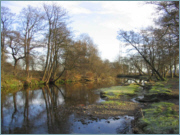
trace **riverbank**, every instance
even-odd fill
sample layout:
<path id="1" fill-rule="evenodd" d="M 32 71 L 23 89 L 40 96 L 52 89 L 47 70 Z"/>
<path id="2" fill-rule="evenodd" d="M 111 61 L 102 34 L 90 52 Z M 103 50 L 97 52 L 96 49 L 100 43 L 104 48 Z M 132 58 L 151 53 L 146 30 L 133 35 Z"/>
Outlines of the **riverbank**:
<path id="1" fill-rule="evenodd" d="M 141 104 L 144 103 L 144 107 L 137 109 L 137 110 L 134 115 L 135 117 L 134 121 L 132 123 L 133 127 L 133 131 L 134 133 L 143 134 L 178 134 L 179 132 L 179 80 L 178 78 L 175 78 L 171 79 L 166 80 L 168 81 L 161 82 L 151 83 L 152 86 L 144 96 L 144 98 L 140 100 Z"/>
<path id="2" fill-rule="evenodd" d="M 125 121 L 129 121 L 129 117 L 133 116 L 135 112 L 138 107 L 138 103 L 135 103 L 129 100 L 135 95 L 139 93 L 138 92 L 142 90 L 139 86 L 134 84 L 130 84 L 129 86 L 114 86 L 107 88 L 102 88 L 95 91 L 95 93 L 101 96 L 101 100 L 103 101 L 95 104 L 88 105 L 80 104 L 77 106 L 73 106 L 66 108 L 58 107 L 56 111 L 60 113 L 58 114 L 62 114 L 61 110 L 66 110 L 66 113 L 72 113 L 72 112 L 79 116 L 82 119 L 78 120 L 85 124 L 89 124 L 83 122 L 87 119 L 92 120 L 101 120 L 106 119 L 109 123 L 110 125 L 110 121 L 107 120 L 110 119 L 116 120 L 120 119 L 120 116 L 123 116 L 124 120 Z"/>
<path id="3" fill-rule="evenodd" d="M 178 129 L 178 121 L 179 102 L 177 94 L 179 94 L 179 82 L 177 78 L 163 82 L 154 82 L 146 83 L 145 88 L 147 89 L 143 89 L 138 85 L 132 84 L 124 86 L 119 86 L 106 83 L 102 85 L 98 83 L 67 83 L 64 85 L 50 85 L 34 88 L 28 87 L 25 89 L 13 89 L 20 92 L 12 92 L 11 94 L 7 94 L 2 91 L 2 106 L 5 108 L 3 112 L 3 120 L 7 122 L 13 121 L 14 126 L 9 126 L 9 124 L 4 123 L 3 131 L 9 134 L 9 128 L 12 128 L 13 133 L 27 133 L 27 128 L 33 132 L 31 133 L 38 133 L 31 130 L 32 127 L 34 131 L 37 127 L 35 123 L 43 121 L 47 121 L 54 120 L 54 122 L 48 125 L 51 131 L 46 131 L 47 127 L 46 122 L 41 123 L 41 133 L 107 133 L 129 134 L 134 133 L 152 133 L 150 129 L 156 128 L 154 133 L 159 133 L 164 127 L 163 133 L 177 133 Z M 21 127 L 14 119 L 17 115 L 19 120 L 23 120 L 25 116 L 20 114 L 24 114 L 28 108 L 29 116 L 35 116 L 33 117 L 27 117 L 32 125 L 27 127 L 21 131 L 21 129 L 17 130 L 12 127 Z M 159 97 L 159 95 L 163 96 L 160 101 L 150 100 L 151 95 Z M 169 121 L 174 124 L 172 126 L 167 124 Z M 62 126 L 64 130 L 56 131 Z M 6 117 L 12 118 L 12 120 L 7 121 Z M 24 101 L 24 105 L 22 105 L 19 101 Z M 157 120 L 157 123 L 153 124 L 155 120 Z M 158 126 L 163 124 L 163 127 Z M 38 120 L 34 123 L 33 123 L 36 119 Z M 129 83 L 133 83 L 130 80 Z M 144 97 L 149 99 L 142 98 Z"/>
<path id="4" fill-rule="evenodd" d="M 100 119 L 105 119 L 112 118 L 115 120 L 119 118 L 119 116 L 134 116 L 134 120 L 132 122 L 132 129 L 133 133 L 144 134 L 156 134 L 161 133 L 165 134 L 174 133 L 176 134 L 179 133 L 179 81 L 178 77 L 173 79 L 169 79 L 163 82 L 153 82 L 145 84 L 147 89 L 145 95 L 144 93 L 144 98 L 137 98 L 144 90 L 137 85 L 131 84 L 128 86 L 118 86 L 100 89 L 95 92 L 100 95 L 103 101 L 102 102 L 86 106 L 82 105 L 72 107 L 71 109 L 83 118 L 79 121 L 83 122 L 86 118 L 95 120 Z M 138 102 L 132 102 L 133 97 L 137 97 L 134 100 Z"/>
<path id="5" fill-rule="evenodd" d="M 19 77 L 12 75 L 5 75 L 7 76 L 1 77 L 1 89 L 3 90 L 8 89 L 12 89 L 11 91 L 14 89 L 20 89 L 24 87 L 33 87 L 31 88 L 42 85 L 45 83 L 40 80 L 41 79 L 35 78 L 30 78 L 26 79 L 25 77 Z"/>
<path id="6" fill-rule="evenodd" d="M 34 78 L 30 77 L 29 78 L 16 76 L 12 75 L 8 75 L 1 77 L 1 87 L 2 89 L 7 88 L 11 89 L 12 87 L 12 89 L 17 88 L 23 88 L 25 85 L 25 87 L 29 86 L 27 87 L 32 87 L 42 85 L 46 83 L 41 80 L 41 77 Z M 83 76 L 79 78 L 63 78 L 56 81 L 55 84 L 60 85 L 58 84 L 75 83 L 80 83 L 97 82 L 95 83 L 107 82 L 113 84 L 115 84 L 116 80 L 116 78 L 111 76 L 109 76 L 105 78 L 101 78 L 87 77 L 83 77 Z"/>
<path id="7" fill-rule="evenodd" d="M 116 119 L 118 116 L 129 115 L 127 116 L 132 116 L 135 110 L 138 106 L 138 104 L 133 102 L 129 101 L 132 97 L 138 90 L 138 86 L 133 84 L 128 85 L 130 86 L 115 86 L 108 88 L 104 88 L 97 90 L 96 91 L 97 95 L 99 93 L 103 101 L 96 104 L 94 104 L 86 106 L 81 106 L 75 107 L 75 108 L 80 115 L 89 116 L 95 118 L 93 117 L 100 119 L 107 119 L 110 117 L 112 117 Z"/>

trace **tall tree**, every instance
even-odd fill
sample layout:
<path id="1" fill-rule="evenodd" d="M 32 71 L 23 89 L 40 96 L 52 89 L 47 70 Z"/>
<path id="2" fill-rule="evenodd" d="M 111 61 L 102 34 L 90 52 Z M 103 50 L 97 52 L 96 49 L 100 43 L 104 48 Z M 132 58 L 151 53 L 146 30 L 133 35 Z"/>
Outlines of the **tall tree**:
<path id="1" fill-rule="evenodd" d="M 47 42 L 47 49 L 46 62 L 45 66 L 44 73 L 42 80 L 46 82 L 47 84 L 50 80 L 50 77 L 53 81 L 54 80 L 53 76 L 55 75 L 56 70 L 58 66 L 58 59 L 62 58 L 61 55 L 62 52 L 63 54 L 63 47 L 65 48 L 68 44 L 68 42 L 70 34 L 69 30 L 67 28 L 66 23 L 67 15 L 66 11 L 55 3 L 50 4 L 52 5 L 43 4 L 43 8 L 45 13 L 45 19 L 48 27 L 47 30 L 46 38 Z"/>
<path id="2" fill-rule="evenodd" d="M 3 70 L 3 67 L 5 59 L 5 39 L 7 35 L 8 31 L 12 30 L 11 29 L 11 27 L 14 21 L 15 14 L 11 13 L 10 9 L 6 7 L 2 6 L 1 9 L 1 67 Z"/>
<path id="3" fill-rule="evenodd" d="M 174 74 L 175 75 L 176 75 L 177 65 L 178 67 L 179 51 L 179 1 L 163 1 L 159 2 L 153 2 L 151 3 L 157 5 L 157 6 L 156 10 L 161 13 L 159 18 L 156 20 L 156 24 L 161 28 L 157 30 L 160 31 L 165 31 L 163 32 L 165 33 L 161 34 L 161 38 L 158 39 L 160 40 L 164 40 L 166 45 L 165 48 L 168 48 L 169 56 L 171 63 L 168 65 L 171 67 L 169 67 L 171 75 L 172 78 Z M 173 71 L 174 69 L 174 73 L 173 75 Z M 171 55 L 169 54 L 172 53 Z"/>
<path id="4" fill-rule="evenodd" d="M 29 64 L 30 54 L 31 50 L 38 46 L 36 45 L 38 44 L 34 44 L 35 41 L 33 40 L 37 39 L 38 32 L 41 30 L 42 30 L 43 26 L 42 19 L 43 21 L 43 15 L 41 13 L 40 9 L 30 6 L 25 7 L 27 8 L 23 8 L 20 14 L 19 19 L 19 29 L 22 35 L 23 35 L 24 41 L 24 52 L 25 56 L 26 70 L 26 74 L 28 78 L 29 76 Z"/>
<path id="5" fill-rule="evenodd" d="M 127 31 L 129 32 L 121 30 L 118 33 L 117 39 L 118 38 L 120 40 L 122 40 L 128 44 L 126 45 L 131 45 L 141 56 L 144 60 L 150 67 L 152 69 L 152 73 L 156 74 L 161 80 L 165 80 L 164 79 L 158 71 L 155 66 L 153 61 L 153 57 L 149 57 L 151 58 L 149 60 L 147 56 L 149 55 L 145 55 L 148 53 L 143 53 L 141 50 L 143 42 L 144 41 L 149 44 L 150 43 L 152 42 L 147 42 L 150 40 L 146 37 L 145 37 L 138 33 L 136 33 L 133 31 Z M 151 47 L 152 49 L 149 54 L 152 56 L 151 54 L 154 52 L 151 52 L 155 50 L 153 49 L 155 48 Z M 148 49 L 144 50 L 147 51 L 147 50 Z M 148 47 L 150 47 L 149 45 Z"/>
<path id="6" fill-rule="evenodd" d="M 9 47 L 11 51 L 10 52 L 11 56 L 12 55 L 14 62 L 14 75 L 16 75 L 17 71 L 16 72 L 18 61 L 25 58 L 25 56 L 23 52 L 24 47 L 20 33 L 16 31 L 10 31 L 9 33 L 8 31 L 7 38 L 7 43 L 8 49 Z"/>

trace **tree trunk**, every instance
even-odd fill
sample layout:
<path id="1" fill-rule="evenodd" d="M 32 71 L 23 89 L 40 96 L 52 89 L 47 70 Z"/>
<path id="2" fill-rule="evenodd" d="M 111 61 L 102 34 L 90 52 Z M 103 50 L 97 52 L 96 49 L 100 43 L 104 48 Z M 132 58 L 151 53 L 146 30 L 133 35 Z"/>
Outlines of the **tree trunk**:
<path id="1" fill-rule="evenodd" d="M 177 62 L 176 58 L 177 60 L 177 56 L 174 61 L 174 77 L 178 76 L 176 75 L 177 69 L 177 65 L 176 60 Z"/>
<path id="2" fill-rule="evenodd" d="M 47 72 L 49 60 L 50 48 L 50 41 L 51 31 L 51 27 L 49 30 L 48 43 L 48 47 L 46 59 L 46 63 L 43 76 L 42 81 L 45 81 L 45 79 Z"/>
<path id="3" fill-rule="evenodd" d="M 55 82 L 62 76 L 66 69 L 64 68 L 63 70 L 57 78 L 52 81 Z"/>
<path id="4" fill-rule="evenodd" d="M 170 77 L 173 78 L 173 72 L 172 65 L 170 65 Z"/>
<path id="5" fill-rule="evenodd" d="M 13 73 L 16 77 L 17 73 L 17 62 L 18 62 L 15 58 L 14 69 Z"/>
<path id="6" fill-rule="evenodd" d="M 152 71 L 157 74 L 158 77 L 163 81 L 164 81 L 164 79 L 160 74 L 155 68 L 146 58 L 137 48 L 136 46 L 132 45 L 138 52 L 143 58 L 147 64 L 151 67 Z"/>
<path id="7" fill-rule="evenodd" d="M 3 70 L 4 66 L 4 60 L 5 62 L 4 57 L 4 47 L 5 39 L 5 35 L 3 31 L 1 34 L 1 73 L 3 73 L 4 69 Z"/>

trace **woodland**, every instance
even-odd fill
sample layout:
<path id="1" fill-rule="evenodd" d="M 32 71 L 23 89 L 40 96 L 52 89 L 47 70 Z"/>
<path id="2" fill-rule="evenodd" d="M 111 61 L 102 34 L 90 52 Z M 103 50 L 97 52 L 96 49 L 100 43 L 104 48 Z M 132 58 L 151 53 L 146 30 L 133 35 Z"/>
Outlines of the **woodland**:
<path id="1" fill-rule="evenodd" d="M 165 78 L 169 77 L 173 78 L 178 76 L 179 62 L 179 1 L 171 1 L 169 2 L 147 2 L 147 4 L 152 4 L 156 5 L 156 13 L 159 14 L 159 18 L 154 20 L 156 25 L 143 29 L 138 32 L 132 31 L 117 30 L 117 39 L 124 42 L 130 48 L 127 53 L 126 57 L 118 56 L 114 62 L 110 62 L 109 60 L 102 60 L 96 45 L 88 34 L 82 33 L 78 38 L 74 38 L 72 29 L 68 27 L 69 19 L 68 12 L 63 8 L 55 3 L 49 4 L 44 4 L 39 8 L 32 6 L 28 6 L 22 9 L 22 11 L 17 15 L 11 12 L 9 8 L 5 7 L 1 7 L 1 76 L 2 86 L 9 86 L 14 83 L 15 86 L 20 80 L 23 84 L 27 84 L 35 82 L 48 84 L 49 83 L 72 81 L 103 81 L 101 80 L 113 81 L 118 74 L 129 75 L 143 75 L 148 76 L 149 79 L 155 78 L 157 80 L 165 80 Z M 131 50 L 135 50 L 137 53 L 131 53 Z"/>

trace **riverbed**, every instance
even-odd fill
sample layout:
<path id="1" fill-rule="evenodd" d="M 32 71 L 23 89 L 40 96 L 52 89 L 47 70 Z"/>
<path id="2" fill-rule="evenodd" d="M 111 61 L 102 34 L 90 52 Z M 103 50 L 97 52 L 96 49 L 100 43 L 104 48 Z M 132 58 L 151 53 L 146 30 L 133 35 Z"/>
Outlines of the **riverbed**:
<path id="1" fill-rule="evenodd" d="M 99 117 L 93 118 L 92 116 L 88 117 L 80 115 L 83 113 L 77 111 L 79 107 L 84 108 L 88 106 L 101 103 L 105 101 L 105 99 L 101 98 L 99 94 L 98 95 L 96 89 L 106 88 L 112 86 L 112 84 L 105 84 L 83 83 L 77 83 L 73 84 L 68 84 L 57 86 L 47 86 L 43 87 L 33 90 L 31 88 L 23 89 L 17 92 L 1 95 L 1 129 L 2 129 L 1 133 L 6 134 L 21 134 L 19 133 L 28 134 L 110 134 L 125 133 L 132 134 L 131 123 L 135 116 L 125 114 L 114 117 L 98 118 Z M 133 103 L 133 100 L 129 100 L 128 102 Z M 120 85 L 119 83 L 115 85 Z"/>

